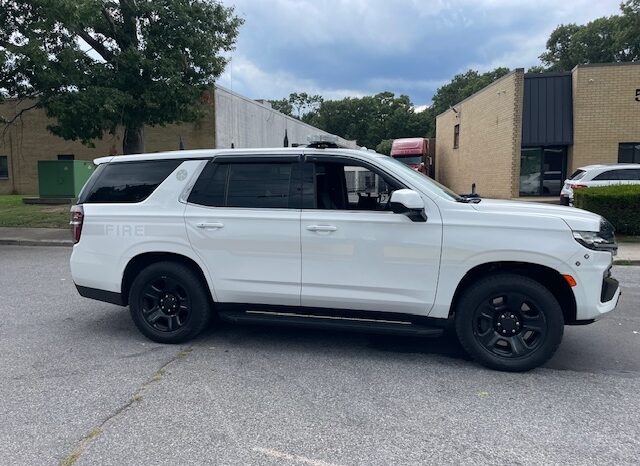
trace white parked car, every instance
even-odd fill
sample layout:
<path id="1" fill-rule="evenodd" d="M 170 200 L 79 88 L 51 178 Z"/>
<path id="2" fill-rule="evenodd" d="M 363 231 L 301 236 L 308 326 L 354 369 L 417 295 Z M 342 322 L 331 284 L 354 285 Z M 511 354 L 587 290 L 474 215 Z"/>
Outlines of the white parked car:
<path id="1" fill-rule="evenodd" d="M 157 342 L 176 343 L 195 337 L 214 316 L 223 321 L 270 323 L 428 336 L 440 335 L 447 326 L 454 327 L 465 350 L 479 362 L 494 369 L 520 371 L 534 368 L 550 358 L 561 342 L 564 325 L 590 323 L 616 308 L 620 290 L 610 271 L 616 244 L 611 225 L 598 215 L 576 209 L 523 202 L 465 199 L 392 158 L 367 151 L 309 147 L 289 149 L 203 150 L 97 158 L 98 166 L 72 210 L 72 225 L 75 242 L 70 264 L 73 278 L 80 295 L 129 307 L 133 322 L 144 335 Z"/>
<path id="2" fill-rule="evenodd" d="M 624 163 L 619 164 L 609 164 L 591 165 L 578 168 L 565 182 L 560 194 L 560 203 L 564 205 L 573 205 L 573 190 L 599 186 L 606 186 L 620 184 L 640 184 L 640 164 Z"/>
<path id="3" fill-rule="evenodd" d="M 548 171 L 544 173 L 544 177 L 542 181 L 542 191 L 540 184 L 540 172 L 521 176 L 520 179 L 520 195 L 539 195 L 541 194 L 545 196 L 552 194 L 556 195 L 561 190 L 562 184 L 562 173 L 559 171 Z"/>

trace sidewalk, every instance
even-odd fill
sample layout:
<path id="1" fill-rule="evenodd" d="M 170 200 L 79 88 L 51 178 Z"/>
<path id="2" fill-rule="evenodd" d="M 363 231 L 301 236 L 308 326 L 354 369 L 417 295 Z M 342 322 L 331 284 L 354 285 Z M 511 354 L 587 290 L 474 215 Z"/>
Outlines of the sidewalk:
<path id="1" fill-rule="evenodd" d="M 9 245 L 44 246 L 73 246 L 70 229 L 34 228 L 0 227 L 0 244 Z M 614 264 L 629 265 L 640 265 L 640 242 L 634 243 L 630 242 L 628 243 L 619 243 L 618 255 L 614 259 Z"/>
<path id="2" fill-rule="evenodd" d="M 630 265 L 640 265 L 640 242 L 628 242 L 626 243 L 619 243 L 619 247 L 617 256 L 613 259 L 615 264 Z"/>

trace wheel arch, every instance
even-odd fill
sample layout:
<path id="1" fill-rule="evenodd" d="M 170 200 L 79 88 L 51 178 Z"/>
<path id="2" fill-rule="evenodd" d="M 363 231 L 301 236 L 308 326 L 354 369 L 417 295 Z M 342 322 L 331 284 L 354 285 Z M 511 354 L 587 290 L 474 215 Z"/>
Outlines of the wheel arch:
<path id="1" fill-rule="evenodd" d="M 496 262 L 490 262 L 478 265 L 469 270 L 460 281 L 455 291 L 449 312 L 449 318 L 453 318 L 458 302 L 464 291 L 475 281 L 480 278 L 490 274 L 501 273 L 512 273 L 525 276 L 538 282 L 550 291 L 559 303 L 563 313 L 565 324 L 576 323 L 577 306 L 574 293 L 564 277 L 556 270 L 547 266 L 527 262 L 505 261 L 498 261 Z"/>
<path id="2" fill-rule="evenodd" d="M 124 306 L 128 305 L 129 293 L 132 284 L 136 276 L 145 268 L 155 263 L 167 261 L 179 263 L 188 267 L 197 274 L 206 290 L 212 302 L 215 300 L 210 285 L 202 268 L 195 260 L 182 254 L 169 252 L 146 252 L 137 255 L 129 260 L 122 275 L 121 294 Z"/>

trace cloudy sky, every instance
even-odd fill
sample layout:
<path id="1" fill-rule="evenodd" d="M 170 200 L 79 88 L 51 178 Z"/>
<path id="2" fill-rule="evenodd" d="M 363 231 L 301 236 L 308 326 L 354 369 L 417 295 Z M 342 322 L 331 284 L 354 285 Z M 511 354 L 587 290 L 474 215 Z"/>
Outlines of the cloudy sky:
<path id="1" fill-rule="evenodd" d="M 500 66 L 526 68 L 539 63 L 538 57 L 544 50 L 547 37 L 557 24 L 574 22 L 580 24 L 595 18 L 618 13 L 619 0 L 222 0 L 227 6 L 235 6 L 238 14 L 245 19 L 231 63 L 218 83 L 251 98 L 278 99 L 294 92 L 318 93 L 329 99 L 370 94 L 386 90 L 409 95 L 416 105 L 428 104 L 436 89 L 456 74 L 472 68 L 484 71 Z"/>

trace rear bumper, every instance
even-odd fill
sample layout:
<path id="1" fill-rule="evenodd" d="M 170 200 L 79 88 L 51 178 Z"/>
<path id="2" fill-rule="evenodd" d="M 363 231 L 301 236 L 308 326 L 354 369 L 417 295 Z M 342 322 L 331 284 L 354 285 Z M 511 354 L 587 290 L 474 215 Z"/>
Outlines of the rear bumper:
<path id="1" fill-rule="evenodd" d="M 121 293 L 92 288 L 82 286 L 75 284 L 79 294 L 83 297 L 118 305 L 125 306 L 126 304 L 123 299 Z"/>

